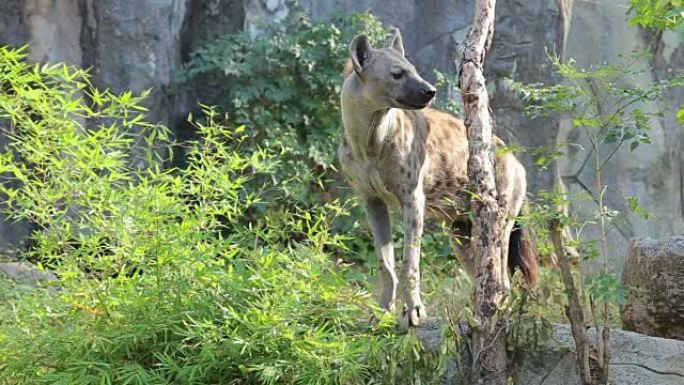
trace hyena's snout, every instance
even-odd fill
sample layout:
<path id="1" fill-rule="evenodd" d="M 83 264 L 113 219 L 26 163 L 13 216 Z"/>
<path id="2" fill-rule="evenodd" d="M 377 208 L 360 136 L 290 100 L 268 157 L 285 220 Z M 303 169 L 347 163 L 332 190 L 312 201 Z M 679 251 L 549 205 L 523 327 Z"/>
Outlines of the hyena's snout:
<path id="1" fill-rule="evenodd" d="M 412 109 L 420 109 L 428 106 L 434 98 L 437 90 L 432 84 L 420 78 L 418 78 L 408 83 L 404 93 L 404 98 L 402 98 L 401 103 Z"/>
<path id="2" fill-rule="evenodd" d="M 431 101 L 434 97 L 436 93 L 436 88 L 432 85 L 426 82 L 426 86 L 423 90 L 423 93 L 426 97 L 428 101 Z"/>
<path id="3" fill-rule="evenodd" d="M 425 86 L 423 88 L 421 92 L 422 96 L 424 99 L 424 103 L 427 104 L 431 102 L 434 98 L 436 93 L 436 88 L 432 85 L 429 83 L 425 82 Z"/>

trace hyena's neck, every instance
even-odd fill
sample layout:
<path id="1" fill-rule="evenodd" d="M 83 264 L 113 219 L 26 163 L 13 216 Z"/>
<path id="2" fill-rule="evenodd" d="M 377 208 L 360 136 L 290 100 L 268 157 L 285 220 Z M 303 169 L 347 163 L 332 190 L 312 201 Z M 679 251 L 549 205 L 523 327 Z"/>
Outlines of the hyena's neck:
<path id="1" fill-rule="evenodd" d="M 358 80 L 353 73 L 346 80 L 342 88 L 341 103 L 343 123 L 346 135 L 353 152 L 357 157 L 370 158 L 379 155 L 387 138 L 396 131 L 398 110 L 393 108 L 374 108 L 364 98 L 360 97 Z"/>

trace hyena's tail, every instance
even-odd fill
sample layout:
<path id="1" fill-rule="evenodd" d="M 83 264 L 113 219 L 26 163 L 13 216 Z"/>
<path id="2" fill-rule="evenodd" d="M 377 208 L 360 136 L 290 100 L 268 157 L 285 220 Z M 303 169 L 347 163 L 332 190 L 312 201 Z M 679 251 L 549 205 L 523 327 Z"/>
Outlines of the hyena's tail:
<path id="1" fill-rule="evenodd" d="M 510 236 L 508 262 L 509 269 L 512 274 L 516 268 L 520 270 L 526 280 L 531 286 L 535 286 L 537 282 L 537 250 L 533 240 L 533 234 L 530 228 L 522 228 L 517 221 Z"/>

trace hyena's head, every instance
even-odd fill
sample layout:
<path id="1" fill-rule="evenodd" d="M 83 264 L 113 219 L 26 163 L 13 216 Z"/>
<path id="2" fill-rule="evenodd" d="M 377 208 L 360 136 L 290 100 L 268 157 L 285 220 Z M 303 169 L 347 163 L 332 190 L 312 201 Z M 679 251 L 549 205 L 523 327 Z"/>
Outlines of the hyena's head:
<path id="1" fill-rule="evenodd" d="M 436 88 L 421 77 L 417 72 L 415 67 L 405 58 L 402 38 L 399 30 L 395 29 L 389 47 L 376 49 L 371 47 L 368 37 L 362 34 L 355 37 L 352 41 L 350 47 L 351 61 L 355 72 L 359 79 L 361 96 L 374 108 L 387 108 L 391 107 L 403 109 L 421 109 L 429 105 L 436 93 Z"/>

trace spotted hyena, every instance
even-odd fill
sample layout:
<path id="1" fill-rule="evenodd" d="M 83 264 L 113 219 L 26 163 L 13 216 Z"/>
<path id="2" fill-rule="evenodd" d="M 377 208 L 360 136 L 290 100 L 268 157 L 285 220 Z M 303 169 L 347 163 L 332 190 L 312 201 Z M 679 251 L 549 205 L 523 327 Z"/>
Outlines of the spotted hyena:
<path id="1" fill-rule="evenodd" d="M 347 64 L 341 94 L 341 104 L 344 134 L 339 150 L 339 157 L 344 174 L 364 204 L 372 234 L 380 268 L 379 291 L 381 307 L 389 312 L 394 308 L 397 289 L 406 307 L 401 318 L 404 325 L 419 325 L 427 316 L 420 294 L 420 245 L 425 216 L 448 223 L 454 250 L 463 266 L 472 274 L 475 265 L 467 251 L 467 238 L 470 231 L 467 186 L 468 141 L 463 121 L 454 116 L 428 108 L 436 93 L 435 87 L 423 79 L 405 57 L 401 34 L 396 30 L 387 48 L 373 48 L 365 35 L 356 36 L 350 44 L 350 59 Z M 496 156 L 499 202 L 509 213 L 502 242 L 502 266 L 517 265 L 530 283 L 536 280 L 536 259 L 514 218 L 521 212 L 526 191 L 526 179 L 524 167 L 511 153 Z M 399 209 L 403 214 L 404 233 L 403 264 L 400 280 L 396 274 L 390 222 L 390 209 Z M 497 147 L 505 144 L 497 137 L 492 140 Z"/>

